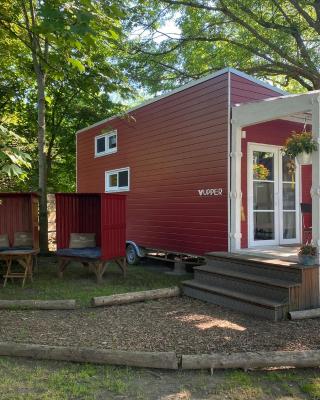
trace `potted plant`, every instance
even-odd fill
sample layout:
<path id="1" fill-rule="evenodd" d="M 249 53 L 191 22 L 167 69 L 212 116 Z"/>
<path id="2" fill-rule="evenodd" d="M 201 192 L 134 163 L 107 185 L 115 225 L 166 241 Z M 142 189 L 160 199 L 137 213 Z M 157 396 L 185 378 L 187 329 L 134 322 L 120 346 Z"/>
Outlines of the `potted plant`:
<path id="1" fill-rule="evenodd" d="M 310 243 L 303 244 L 300 248 L 298 255 L 299 264 L 311 266 L 309 265 L 315 265 L 317 260 L 316 256 L 317 254 L 317 248 Z"/>
<path id="2" fill-rule="evenodd" d="M 254 179 L 262 180 L 266 180 L 268 177 L 270 173 L 269 169 L 262 164 L 254 164 L 253 167 Z"/>
<path id="3" fill-rule="evenodd" d="M 312 132 L 301 132 L 299 133 L 293 132 L 293 134 L 286 140 L 285 145 L 282 150 L 288 156 L 294 158 L 296 157 L 298 162 L 302 165 L 311 163 L 311 153 L 317 150 L 317 143 L 312 137 Z"/>

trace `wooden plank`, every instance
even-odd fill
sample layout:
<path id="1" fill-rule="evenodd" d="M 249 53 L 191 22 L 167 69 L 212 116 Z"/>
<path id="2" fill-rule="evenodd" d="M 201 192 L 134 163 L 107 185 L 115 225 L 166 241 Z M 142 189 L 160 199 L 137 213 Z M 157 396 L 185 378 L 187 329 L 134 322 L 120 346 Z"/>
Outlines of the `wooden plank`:
<path id="1" fill-rule="evenodd" d="M 233 369 L 237 368 L 248 369 L 260 368 L 279 367 L 296 367 L 300 368 L 311 367 L 316 367 L 320 366 L 320 350 L 309 350 L 305 351 L 286 351 L 259 352 L 233 353 L 228 354 L 224 353 L 219 353 L 196 355 L 182 355 L 182 369 Z"/>
<path id="2" fill-rule="evenodd" d="M 25 357 L 40 360 L 50 360 L 91 363 L 100 364 L 123 365 L 127 366 L 164 369 L 178 369 L 178 360 L 175 352 L 150 352 L 128 351 L 103 349 L 99 349 L 88 347 L 80 347 L 50 346 L 46 345 L 30 344 L 7 342 L 0 342 L 0 356 Z"/>

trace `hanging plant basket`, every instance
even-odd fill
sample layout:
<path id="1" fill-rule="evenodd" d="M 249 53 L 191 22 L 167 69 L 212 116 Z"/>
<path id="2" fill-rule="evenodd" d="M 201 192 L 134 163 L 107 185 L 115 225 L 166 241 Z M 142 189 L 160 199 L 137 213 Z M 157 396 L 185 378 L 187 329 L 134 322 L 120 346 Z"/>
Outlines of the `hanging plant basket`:
<path id="1" fill-rule="evenodd" d="M 304 152 L 297 155 L 297 160 L 300 165 L 307 165 L 312 163 L 312 155 L 313 154 Z"/>
<path id="2" fill-rule="evenodd" d="M 269 169 L 262 164 L 254 164 L 253 167 L 254 179 L 262 180 L 266 180 L 269 177 L 270 173 Z"/>
<path id="3" fill-rule="evenodd" d="M 312 152 L 318 149 L 317 143 L 312 137 L 312 133 L 310 132 L 303 131 L 299 133 L 293 132 L 291 136 L 286 140 L 285 145 L 282 150 L 286 155 L 292 158 L 296 157 L 299 164 L 303 165 L 307 164 L 311 164 Z"/>

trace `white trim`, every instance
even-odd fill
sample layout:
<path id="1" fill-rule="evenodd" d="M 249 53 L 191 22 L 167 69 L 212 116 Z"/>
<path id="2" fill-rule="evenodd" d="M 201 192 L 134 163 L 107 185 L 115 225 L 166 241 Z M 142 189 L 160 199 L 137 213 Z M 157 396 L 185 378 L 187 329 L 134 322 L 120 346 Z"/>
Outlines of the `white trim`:
<path id="1" fill-rule="evenodd" d="M 100 157 L 111 154 L 116 153 L 118 148 L 118 139 L 117 130 L 111 130 L 113 131 L 106 132 L 97 136 L 94 137 L 95 154 L 95 158 Z M 105 140 L 105 151 L 101 152 L 97 152 L 97 141 L 102 138 L 106 139 Z M 112 136 L 116 136 L 116 147 L 112 148 L 109 148 L 109 138 Z"/>
<path id="2" fill-rule="evenodd" d="M 230 71 L 228 71 L 228 145 L 227 143 L 228 152 L 230 153 L 232 152 L 231 145 L 231 80 Z M 231 189 L 231 181 L 230 177 L 231 171 L 231 161 L 229 156 L 228 155 L 227 162 L 227 168 L 228 174 L 227 178 L 228 196 L 227 200 L 228 204 L 228 232 L 231 232 L 231 218 L 230 214 L 231 204 L 231 199 L 230 195 Z M 232 251 L 231 250 L 231 239 L 229 233 L 228 235 L 228 252 Z"/>
<path id="3" fill-rule="evenodd" d="M 233 252 L 239 250 L 241 247 L 241 204 L 242 200 L 241 183 L 241 159 L 242 155 L 241 148 L 241 127 L 232 123 L 231 134 L 231 148 L 232 150 L 230 154 L 231 160 L 231 171 L 230 178 L 231 180 L 230 201 L 230 250 Z"/>
<path id="4" fill-rule="evenodd" d="M 320 147 L 319 149 L 320 143 L 320 95 L 314 99 L 312 113 L 312 132 L 314 140 L 318 143 L 318 149 L 312 153 L 312 186 L 311 190 L 312 202 L 312 237 L 313 243 L 317 248 L 317 263 L 320 264 Z"/>
<path id="5" fill-rule="evenodd" d="M 314 102 L 319 95 L 320 91 L 316 91 L 300 94 L 275 97 L 249 103 L 237 105 L 232 108 L 232 122 L 239 126 L 243 127 L 272 120 L 278 119 L 298 113 L 311 112 Z"/>
<path id="6" fill-rule="evenodd" d="M 108 193 L 121 192 L 130 190 L 130 167 L 127 167 L 123 168 L 105 171 L 105 192 Z M 127 171 L 128 173 L 128 186 L 124 187 L 120 187 L 118 186 L 114 188 L 113 187 L 109 187 L 108 181 L 108 177 L 113 174 L 117 174 L 120 172 L 124 172 L 122 171 Z"/>
<path id="7" fill-rule="evenodd" d="M 175 89 L 167 93 L 145 101 L 138 105 L 127 110 L 125 114 L 132 112 L 136 110 L 165 98 L 199 84 L 206 81 L 227 73 L 233 73 L 233 74 L 244 78 L 250 81 L 258 84 L 273 91 L 282 95 L 286 94 L 288 93 L 278 88 L 273 86 L 268 83 L 256 78 L 236 69 L 229 67 L 227 67 L 216 72 L 205 76 L 199 79 L 190 81 L 190 82 Z M 96 123 L 81 129 L 76 132 L 76 134 L 87 131 L 87 130 L 98 126 L 114 119 L 123 115 L 124 114 L 120 114 L 107 118 Z"/>

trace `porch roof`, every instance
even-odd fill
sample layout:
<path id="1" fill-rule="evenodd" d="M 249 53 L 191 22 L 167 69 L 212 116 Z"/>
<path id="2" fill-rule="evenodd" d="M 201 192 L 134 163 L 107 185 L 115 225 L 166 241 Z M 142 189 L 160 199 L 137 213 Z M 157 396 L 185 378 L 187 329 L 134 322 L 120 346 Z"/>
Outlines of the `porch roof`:
<path id="1" fill-rule="evenodd" d="M 320 103 L 320 90 L 316 90 L 307 93 L 287 95 L 269 98 L 263 100 L 247 103 L 237 104 L 232 107 L 232 124 L 242 127 L 277 119 L 292 119 L 298 122 L 303 122 L 312 123 L 312 105 L 316 102 Z"/>

